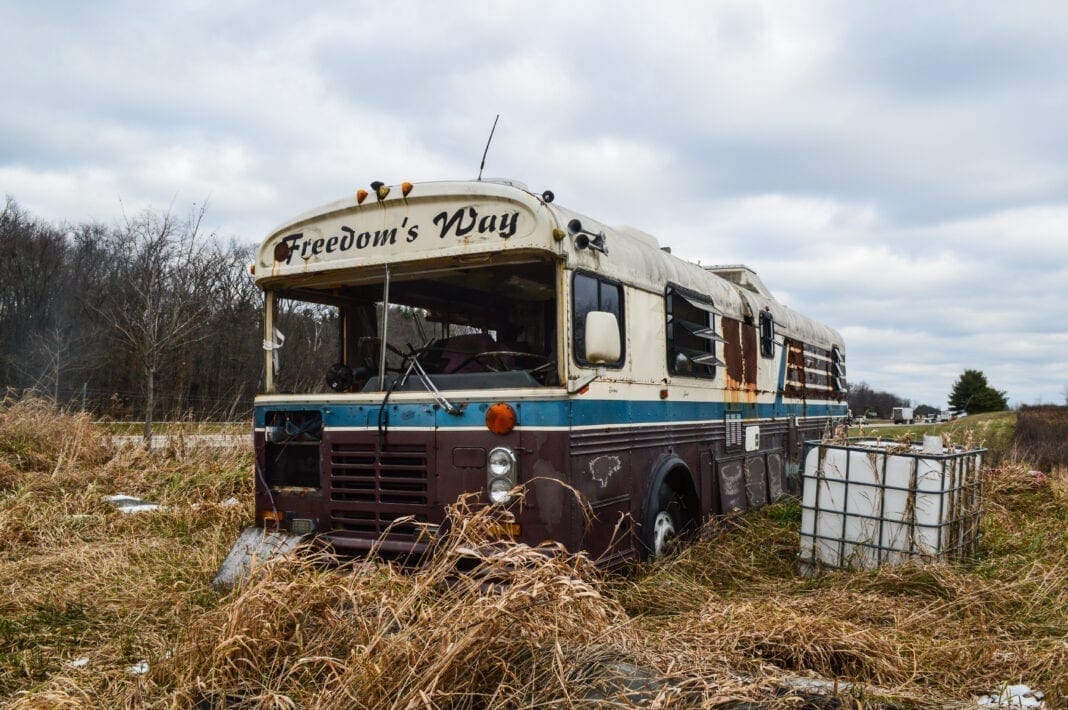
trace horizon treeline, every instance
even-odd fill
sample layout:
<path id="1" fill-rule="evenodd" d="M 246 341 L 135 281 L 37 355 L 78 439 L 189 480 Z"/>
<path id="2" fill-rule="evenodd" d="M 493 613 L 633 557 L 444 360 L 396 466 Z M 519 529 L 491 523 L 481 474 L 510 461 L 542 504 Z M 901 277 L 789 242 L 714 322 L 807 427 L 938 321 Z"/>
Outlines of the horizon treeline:
<path id="1" fill-rule="evenodd" d="M 148 210 L 110 225 L 96 222 L 56 225 L 37 218 L 8 196 L 0 210 L 0 242 L 5 256 L 0 260 L 0 382 L 10 395 L 31 392 L 54 399 L 58 406 L 85 409 L 103 417 L 142 419 L 151 399 L 158 417 L 207 419 L 247 417 L 263 374 L 262 296 L 246 270 L 255 248 L 200 233 L 204 209 L 194 207 L 186 214 Z"/>

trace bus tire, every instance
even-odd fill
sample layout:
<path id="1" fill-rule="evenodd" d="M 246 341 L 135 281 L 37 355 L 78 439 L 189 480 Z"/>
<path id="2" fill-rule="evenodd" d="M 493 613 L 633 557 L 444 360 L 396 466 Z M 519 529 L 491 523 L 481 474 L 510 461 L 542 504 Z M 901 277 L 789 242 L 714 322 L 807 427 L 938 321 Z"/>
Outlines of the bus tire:
<path id="1" fill-rule="evenodd" d="M 670 553 L 677 541 L 695 529 L 697 505 L 690 476 L 686 468 L 671 468 L 653 476 L 653 485 L 647 498 L 640 538 L 643 560 L 659 559 Z"/>

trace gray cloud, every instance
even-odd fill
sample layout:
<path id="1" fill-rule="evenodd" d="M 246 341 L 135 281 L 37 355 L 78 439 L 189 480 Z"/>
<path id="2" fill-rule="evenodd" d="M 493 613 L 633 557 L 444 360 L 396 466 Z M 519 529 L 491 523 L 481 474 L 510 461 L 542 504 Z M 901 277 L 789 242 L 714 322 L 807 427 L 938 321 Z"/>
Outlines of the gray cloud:
<path id="1" fill-rule="evenodd" d="M 561 202 L 609 223 L 629 223 L 656 234 L 679 255 L 706 263 L 749 262 L 784 302 L 843 331 L 849 347 L 850 378 L 938 405 L 963 367 L 980 367 L 1017 402 L 1058 400 L 1068 379 L 1066 269 L 1068 248 L 1068 135 L 1065 131 L 1068 7 L 1052 3 L 1005 6 L 975 3 L 866 5 L 842 2 L 789 5 L 770 3 L 494 3 L 333 4 L 265 7 L 255 3 L 148 6 L 127 2 L 56 5 L 0 4 L 0 34 L 7 58 L 0 118 L 0 188 L 44 218 L 112 220 L 121 210 L 211 200 L 210 218 L 218 232 L 252 242 L 292 215 L 380 178 L 392 182 L 474 176 L 493 115 L 502 114 L 486 174 L 519 178 L 538 190 L 553 188 Z"/>

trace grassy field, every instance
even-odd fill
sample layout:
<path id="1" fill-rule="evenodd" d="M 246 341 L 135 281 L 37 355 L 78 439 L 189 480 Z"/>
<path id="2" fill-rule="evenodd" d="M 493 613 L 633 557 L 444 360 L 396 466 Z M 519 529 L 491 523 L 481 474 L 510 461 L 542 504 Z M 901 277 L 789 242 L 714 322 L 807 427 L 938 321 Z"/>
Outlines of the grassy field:
<path id="1" fill-rule="evenodd" d="M 489 523 L 481 513 L 466 511 L 430 567 L 412 575 L 378 564 L 334 565 L 309 557 L 272 565 L 228 595 L 213 592 L 209 581 L 240 529 L 252 522 L 250 455 L 245 449 L 172 448 L 149 455 L 139 447 L 109 448 L 86 417 L 56 414 L 43 403 L 30 401 L 0 406 L 0 705 L 15 707 L 473 707 L 660 706 L 798 707 L 802 704 L 927 707 L 962 701 L 1006 683 L 1022 682 L 1044 691 L 1051 708 L 1068 704 L 1068 475 L 1063 467 L 1036 473 L 1001 449 L 999 466 L 985 471 L 985 509 L 980 555 L 966 564 L 917 566 L 801 578 L 795 573 L 800 509 L 792 502 L 709 524 L 698 542 L 668 560 L 621 575 L 601 575 L 584 558 L 508 545 L 462 576 L 452 569 L 457 556 L 477 557 Z M 116 492 L 137 495 L 165 505 L 159 512 L 125 516 L 102 499 Z M 795 679 L 810 674 L 837 682 L 838 704 L 819 699 Z M 1012 423 L 954 429 L 954 436 L 984 438 Z"/>
<path id="2" fill-rule="evenodd" d="M 989 448 L 988 463 L 996 463 L 1003 458 L 1016 459 L 1014 436 L 1017 418 L 1017 412 L 1006 411 L 978 414 L 959 418 L 950 422 L 872 427 L 868 426 L 851 427 L 848 434 L 852 437 L 876 438 L 922 442 L 923 435 L 939 435 L 948 441 L 969 447 L 978 446 Z"/>

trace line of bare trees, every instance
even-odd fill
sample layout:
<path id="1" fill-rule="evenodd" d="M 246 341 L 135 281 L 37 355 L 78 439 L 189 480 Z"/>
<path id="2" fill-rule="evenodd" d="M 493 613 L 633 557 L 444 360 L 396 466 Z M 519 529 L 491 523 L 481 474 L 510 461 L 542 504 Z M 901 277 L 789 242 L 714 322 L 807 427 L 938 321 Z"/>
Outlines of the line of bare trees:
<path id="1" fill-rule="evenodd" d="M 145 420 L 147 432 L 154 417 L 234 418 L 246 415 L 262 375 L 262 297 L 245 271 L 253 249 L 233 242 L 225 243 L 202 231 L 204 208 L 195 208 L 183 215 L 172 211 L 146 211 L 113 224 L 54 225 L 35 218 L 8 197 L 0 213 L 0 385 L 19 392 L 33 390 L 65 406 L 84 407 L 101 415 Z"/>
<path id="2" fill-rule="evenodd" d="M 865 382 L 849 383 L 847 395 L 847 402 L 850 409 L 856 416 L 866 415 L 881 418 L 889 418 L 894 407 L 909 406 L 910 402 L 892 393 L 873 389 Z"/>

